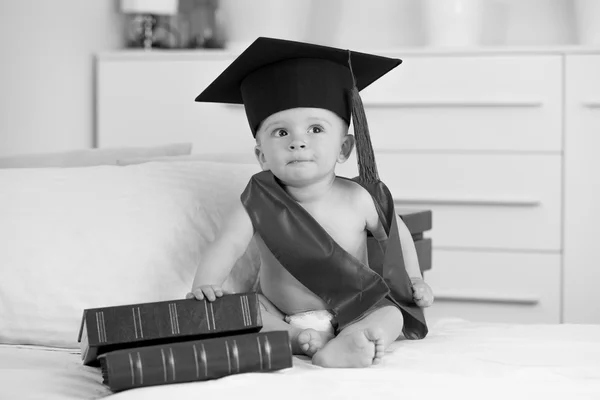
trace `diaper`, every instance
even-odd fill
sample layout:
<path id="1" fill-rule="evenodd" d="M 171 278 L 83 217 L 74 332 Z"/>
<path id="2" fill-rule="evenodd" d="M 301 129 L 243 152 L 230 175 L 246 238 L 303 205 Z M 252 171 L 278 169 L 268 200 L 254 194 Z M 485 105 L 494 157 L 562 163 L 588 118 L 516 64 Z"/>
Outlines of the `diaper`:
<path id="1" fill-rule="evenodd" d="M 326 310 L 314 310 L 299 313 L 288 316 L 285 317 L 285 321 L 291 325 L 303 329 L 307 329 L 311 328 L 317 331 L 328 333 L 333 336 L 336 333 L 333 325 L 333 314 Z"/>

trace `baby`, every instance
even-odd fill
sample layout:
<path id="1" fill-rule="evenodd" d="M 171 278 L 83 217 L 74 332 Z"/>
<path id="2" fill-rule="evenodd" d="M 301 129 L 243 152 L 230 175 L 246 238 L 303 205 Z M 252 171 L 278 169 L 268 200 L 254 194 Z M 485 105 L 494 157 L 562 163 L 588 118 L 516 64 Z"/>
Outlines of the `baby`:
<path id="1" fill-rule="evenodd" d="M 398 64 L 399 61 L 315 45 L 273 39 L 259 38 L 210 86 L 198 97 L 196 101 L 243 102 L 256 141 L 255 154 L 263 171 L 253 177 L 215 239 L 206 250 L 196 273 L 189 298 L 214 300 L 224 294 L 222 287 L 237 259 L 242 256 L 251 240 L 255 238 L 261 257 L 259 276 L 263 330 L 285 330 L 289 332 L 293 353 L 311 356 L 314 364 L 326 367 L 365 367 L 380 362 L 387 347 L 403 333 L 409 339 L 423 338 L 428 332 L 421 308 L 430 306 L 433 301 L 432 291 L 422 278 L 412 237 L 406 226 L 393 210 L 393 200 L 386 187 L 378 180 L 369 141 L 365 142 L 365 129 L 355 76 L 370 75 L 371 82 Z M 356 180 L 335 176 L 336 163 L 345 163 L 356 146 L 362 175 Z M 355 136 L 348 133 L 351 114 Z"/>

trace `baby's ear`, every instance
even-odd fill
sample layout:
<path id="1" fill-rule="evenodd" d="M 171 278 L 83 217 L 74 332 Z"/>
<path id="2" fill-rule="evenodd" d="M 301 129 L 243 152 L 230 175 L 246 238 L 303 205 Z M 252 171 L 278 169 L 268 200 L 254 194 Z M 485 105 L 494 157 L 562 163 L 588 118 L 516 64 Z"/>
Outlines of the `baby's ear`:
<path id="1" fill-rule="evenodd" d="M 354 136 L 350 134 L 346 134 L 343 140 L 339 155 L 338 156 L 337 162 L 340 163 L 344 163 L 349 158 L 351 154 L 355 144 L 355 140 Z"/>
<path id="2" fill-rule="evenodd" d="M 268 166 L 267 166 L 265 158 L 261 148 L 259 144 L 257 144 L 254 149 L 255 155 L 263 171 L 269 170 Z"/>

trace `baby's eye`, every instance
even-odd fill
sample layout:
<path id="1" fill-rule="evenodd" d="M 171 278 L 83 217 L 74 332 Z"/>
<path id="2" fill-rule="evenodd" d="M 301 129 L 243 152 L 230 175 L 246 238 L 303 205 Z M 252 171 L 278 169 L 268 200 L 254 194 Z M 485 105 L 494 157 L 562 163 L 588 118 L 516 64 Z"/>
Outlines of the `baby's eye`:
<path id="1" fill-rule="evenodd" d="M 323 132 L 323 128 L 321 126 L 315 125 L 316 126 L 312 126 L 309 130 L 310 133 L 314 133 L 316 134 L 321 133 Z"/>
<path id="2" fill-rule="evenodd" d="M 276 137 L 282 137 L 287 136 L 288 133 L 287 132 L 285 129 L 278 129 L 274 131 L 273 135 Z"/>

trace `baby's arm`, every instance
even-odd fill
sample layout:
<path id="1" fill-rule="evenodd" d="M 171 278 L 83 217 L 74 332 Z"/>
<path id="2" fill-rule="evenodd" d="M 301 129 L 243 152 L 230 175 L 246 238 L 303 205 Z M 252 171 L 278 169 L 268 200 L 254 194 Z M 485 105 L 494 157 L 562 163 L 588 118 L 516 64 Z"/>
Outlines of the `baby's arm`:
<path id="1" fill-rule="evenodd" d="M 407 273 L 411 280 L 413 292 L 413 297 L 417 305 L 421 307 L 428 307 L 432 305 L 434 298 L 431 288 L 427 285 L 423 279 L 419 264 L 415 245 L 411 234 L 403 220 L 397 216 L 397 223 L 405 266 Z"/>
<path id="2" fill-rule="evenodd" d="M 251 240 L 254 232 L 252 223 L 243 205 L 240 201 L 234 206 L 224 224 L 213 242 L 208 245 L 198 266 L 193 282 L 191 294 L 186 297 L 195 297 L 201 300 L 206 294 L 207 300 L 212 301 L 223 294 L 221 287 L 227 278 L 236 261 L 242 256 Z"/>
<path id="3" fill-rule="evenodd" d="M 418 259 L 416 248 L 410 232 L 403 220 L 398 216 L 396 216 L 397 224 L 402 250 L 406 270 L 411 280 L 419 279 L 423 279 Z"/>
<path id="4" fill-rule="evenodd" d="M 433 302 L 433 294 L 431 288 L 424 282 L 419 263 L 416 248 L 411 234 L 403 220 L 396 215 L 397 226 L 405 267 L 412 284 L 414 300 L 419 307 L 429 307 Z M 366 190 L 362 190 L 361 196 L 366 215 L 366 227 L 378 241 L 387 239 L 387 235 L 378 214 L 372 197 Z"/>

